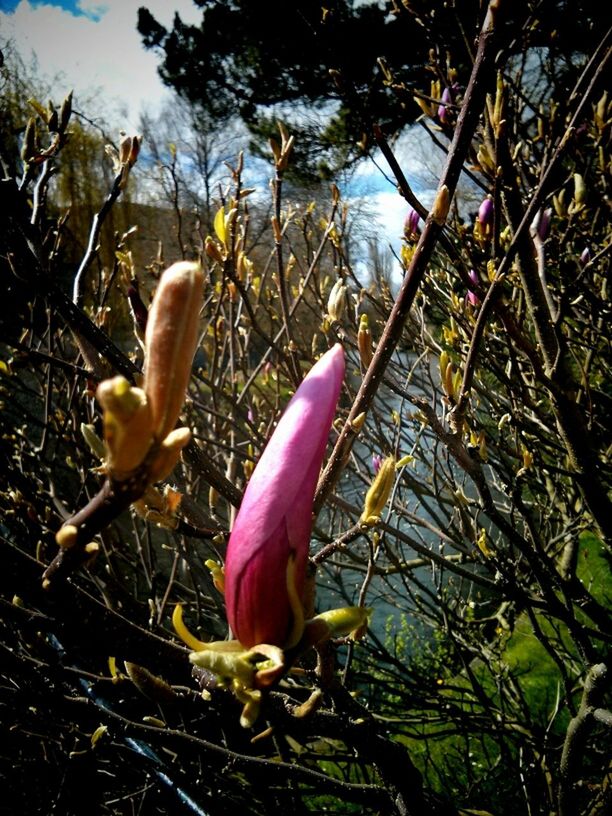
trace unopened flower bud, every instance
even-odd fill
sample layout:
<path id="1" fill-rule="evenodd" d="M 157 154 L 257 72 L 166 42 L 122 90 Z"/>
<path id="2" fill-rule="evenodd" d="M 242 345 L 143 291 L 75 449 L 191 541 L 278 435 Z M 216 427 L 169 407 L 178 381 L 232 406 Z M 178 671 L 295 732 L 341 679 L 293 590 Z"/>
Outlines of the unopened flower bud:
<path id="1" fill-rule="evenodd" d="M 419 213 L 412 209 L 411 208 L 405 220 L 404 227 L 404 236 L 409 240 L 414 240 L 418 235 L 418 227 L 420 219 Z"/>
<path id="2" fill-rule="evenodd" d="M 468 276 L 474 288 L 470 287 L 468 291 L 467 298 L 469 303 L 474 307 L 480 306 L 480 299 L 476 293 L 477 290 L 480 285 L 480 281 L 477 272 L 473 269 L 471 269 Z"/>
<path id="3" fill-rule="evenodd" d="M 199 264 L 191 262 L 179 262 L 170 267 L 162 276 L 148 316 L 145 344 L 144 388 L 151 407 L 154 434 L 158 440 L 163 440 L 174 427 L 183 405 L 197 343 L 199 314 L 203 298 L 203 274 Z"/>
<path id="4" fill-rule="evenodd" d="M 484 234 L 488 234 L 492 227 L 494 216 L 494 205 L 490 196 L 487 196 L 480 205 L 477 218 L 482 230 Z"/>
<path id="5" fill-rule="evenodd" d="M 449 119 L 447 106 L 453 102 L 451 89 L 449 87 L 445 87 L 441 99 L 441 103 L 438 108 L 438 115 L 439 121 L 445 124 Z"/>
<path id="6" fill-rule="evenodd" d="M 120 142 L 119 153 L 119 160 L 122 165 L 127 165 L 131 168 L 136 162 L 140 148 L 140 140 L 138 136 L 129 136 L 123 135 Z"/>
<path id="7" fill-rule="evenodd" d="M 530 228 L 532 235 L 536 235 L 541 241 L 545 241 L 549 234 L 551 221 L 552 209 L 550 208 L 542 211 L 538 211 L 532 223 Z"/>
<path id="8" fill-rule="evenodd" d="M 440 226 L 444 225 L 450 206 L 450 194 L 447 185 L 443 185 L 438 191 L 431 210 L 431 216 L 434 222 Z"/>

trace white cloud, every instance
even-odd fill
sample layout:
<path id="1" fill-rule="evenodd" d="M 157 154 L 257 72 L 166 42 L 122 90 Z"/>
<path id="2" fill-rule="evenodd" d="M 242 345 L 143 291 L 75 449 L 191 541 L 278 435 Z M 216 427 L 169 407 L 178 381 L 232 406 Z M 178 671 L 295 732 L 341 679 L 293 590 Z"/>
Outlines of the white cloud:
<path id="1" fill-rule="evenodd" d="M 46 5 L 32 6 L 28 0 L 21 0 L 13 13 L 0 12 L 0 28 L 2 41 L 11 40 L 20 55 L 28 64 L 34 56 L 37 60 L 39 77 L 47 79 L 62 76 L 56 87 L 55 99 L 60 100 L 68 90 L 74 89 L 76 101 L 82 100 L 88 115 L 103 116 L 115 126 L 130 130 L 136 130 L 141 109 L 157 108 L 167 92 L 157 74 L 158 59 L 154 53 L 145 50 L 136 28 L 138 7 L 145 4 L 161 23 L 170 26 L 176 9 L 185 22 L 197 22 L 202 14 L 190 0 L 175 0 L 171 4 L 160 0 L 80 0 L 79 8 L 84 14 L 76 16 L 56 6 Z"/>
<path id="2" fill-rule="evenodd" d="M 27 65 L 35 56 L 38 64 L 37 75 L 42 80 L 58 79 L 53 88 L 54 101 L 59 102 L 71 88 L 75 93 L 75 105 L 90 117 L 102 117 L 111 128 L 137 132 L 141 110 L 155 113 L 169 93 L 157 75 L 158 58 L 154 52 L 145 50 L 136 28 L 138 7 L 144 4 L 163 25 L 170 27 L 176 10 L 185 23 L 199 23 L 202 12 L 189 0 L 78 0 L 79 15 L 75 15 L 55 5 L 39 4 L 33 6 L 29 0 L 21 0 L 12 13 L 0 11 L 0 46 L 9 39 Z M 379 154 L 377 161 L 388 179 L 370 162 L 364 163 L 343 191 L 349 202 L 358 199 L 368 202 L 374 232 L 397 252 L 400 246 L 404 220 L 409 207 L 397 192 L 384 159 Z M 419 128 L 410 128 L 395 146 L 397 156 L 415 192 L 426 206 L 430 205 L 436 184 L 436 174 L 445 156 L 433 154 L 426 134 Z"/>

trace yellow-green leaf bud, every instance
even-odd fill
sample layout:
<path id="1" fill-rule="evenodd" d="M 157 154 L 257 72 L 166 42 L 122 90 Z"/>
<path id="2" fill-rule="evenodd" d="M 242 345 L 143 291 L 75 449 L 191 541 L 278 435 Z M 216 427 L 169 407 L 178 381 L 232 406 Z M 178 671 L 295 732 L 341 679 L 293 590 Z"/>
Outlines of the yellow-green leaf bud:
<path id="1" fill-rule="evenodd" d="M 365 499 L 363 512 L 360 518 L 360 524 L 367 526 L 373 526 L 379 523 L 381 515 L 389 497 L 395 478 L 395 469 L 396 461 L 394 456 L 388 456 L 382 464 L 367 493 Z"/>
<path id="2" fill-rule="evenodd" d="M 169 433 L 160 446 L 159 450 L 150 466 L 149 475 L 149 479 L 151 483 L 162 481 L 168 477 L 178 462 L 180 457 L 181 450 L 187 445 L 191 437 L 191 432 L 189 428 L 178 428 Z"/>
<path id="3" fill-rule="evenodd" d="M 372 609 L 364 607 L 344 607 L 323 612 L 306 622 L 303 643 L 312 646 L 332 638 L 345 637 L 349 636 L 352 640 L 357 640 L 364 636 L 367 626 L 372 614 Z"/>
<path id="4" fill-rule="evenodd" d="M 104 437 L 107 448 L 107 467 L 114 477 L 121 480 L 142 463 L 151 445 L 153 439 L 151 410 L 145 394 L 140 388 L 132 387 L 125 378 L 118 376 L 99 384 L 96 394 L 97 398 L 104 411 Z"/>
<path id="5" fill-rule="evenodd" d="M 332 288 L 328 297 L 327 310 L 330 320 L 335 321 L 339 321 L 343 314 L 346 301 L 346 294 L 347 288 L 343 283 L 342 279 L 338 279 Z"/>

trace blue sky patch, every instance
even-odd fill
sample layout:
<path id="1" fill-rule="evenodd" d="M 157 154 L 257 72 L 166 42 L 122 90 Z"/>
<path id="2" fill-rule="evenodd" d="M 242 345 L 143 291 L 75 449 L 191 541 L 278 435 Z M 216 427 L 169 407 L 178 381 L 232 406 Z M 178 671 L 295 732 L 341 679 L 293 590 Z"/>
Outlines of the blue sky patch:
<path id="1" fill-rule="evenodd" d="M 76 17 L 85 17 L 91 20 L 96 21 L 100 20 L 106 10 L 103 2 L 89 10 L 83 10 L 80 6 L 79 0 L 30 0 L 30 4 L 34 8 L 47 5 L 58 7 Z M 21 0 L 0 0 L 0 11 L 7 13 L 13 13 Z"/>

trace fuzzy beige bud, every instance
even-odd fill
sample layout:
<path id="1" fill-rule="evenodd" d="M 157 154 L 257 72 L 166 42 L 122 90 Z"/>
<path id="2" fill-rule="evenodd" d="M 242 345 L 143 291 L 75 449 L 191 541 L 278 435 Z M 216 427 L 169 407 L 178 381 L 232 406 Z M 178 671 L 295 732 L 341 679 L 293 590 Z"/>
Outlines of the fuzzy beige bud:
<path id="1" fill-rule="evenodd" d="M 438 191 L 431 211 L 431 215 L 434 222 L 440 226 L 444 225 L 450 206 L 450 194 L 447 186 L 443 185 Z"/>
<path id="2" fill-rule="evenodd" d="M 371 333 L 369 327 L 369 320 L 367 314 L 361 314 L 357 337 L 358 348 L 362 367 L 364 371 L 369 367 L 373 356 L 372 347 L 372 342 Z"/>
<path id="3" fill-rule="evenodd" d="M 159 440 L 163 440 L 175 426 L 184 402 L 198 339 L 199 315 L 203 299 L 203 273 L 199 264 L 191 262 L 179 262 L 170 267 L 162 276 L 149 313 L 145 338 L 144 389 L 151 407 L 154 435 Z"/>

